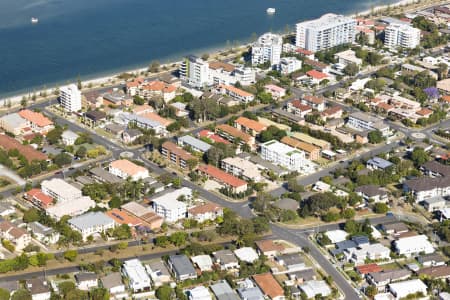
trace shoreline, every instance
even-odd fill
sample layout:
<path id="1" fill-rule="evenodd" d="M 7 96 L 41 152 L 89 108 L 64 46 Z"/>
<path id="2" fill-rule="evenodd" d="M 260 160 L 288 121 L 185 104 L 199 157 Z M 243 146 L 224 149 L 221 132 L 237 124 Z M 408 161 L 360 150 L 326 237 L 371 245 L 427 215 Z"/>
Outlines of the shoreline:
<path id="1" fill-rule="evenodd" d="M 148 70 L 148 66 L 138 66 L 134 68 L 112 71 L 98 72 L 98 74 L 87 75 L 86 77 L 91 77 L 90 79 L 82 80 L 81 82 L 84 87 L 91 85 L 99 85 L 94 88 L 100 88 L 102 84 L 106 88 L 115 84 L 114 81 L 121 80 L 117 78 L 121 74 L 126 73 L 139 74 Z M 13 107 L 20 103 L 24 97 L 29 101 L 31 100 L 31 96 L 36 95 L 39 99 L 36 101 L 41 101 L 51 97 L 55 87 L 62 87 L 72 83 L 76 83 L 76 81 L 69 81 L 69 84 L 51 84 L 55 86 L 45 90 L 37 88 L 38 87 L 30 88 L 34 91 L 24 92 L 17 91 L 17 93 L 10 96 L 0 97 L 0 108 L 6 107 L 8 102 L 11 103 L 11 107 Z M 365 16 L 370 15 L 372 12 L 377 13 L 386 9 L 389 7 L 393 8 L 415 4 L 419 0 L 398 0 L 400 1 L 390 4 L 382 4 L 362 11 L 354 14 L 349 14 L 350 17 Z M 197 53 L 208 53 L 210 57 L 219 55 L 223 52 L 231 50 L 224 48 L 224 45 L 216 45 L 210 47 L 193 51 L 200 55 L 202 55 Z M 181 63 L 181 61 L 175 58 L 182 54 L 174 54 L 172 58 L 167 58 L 168 62 L 160 64 L 160 69 L 165 68 L 170 69 L 172 65 Z M 247 42 L 231 48 L 239 48 L 247 47 L 252 44 Z M 40 97 L 40 93 L 46 93 L 48 97 Z M 445 1 L 437 1 L 436 5 Z M 98 75 L 102 73 L 106 73 L 103 75 Z M 153 60 L 158 62 L 158 59 Z"/>

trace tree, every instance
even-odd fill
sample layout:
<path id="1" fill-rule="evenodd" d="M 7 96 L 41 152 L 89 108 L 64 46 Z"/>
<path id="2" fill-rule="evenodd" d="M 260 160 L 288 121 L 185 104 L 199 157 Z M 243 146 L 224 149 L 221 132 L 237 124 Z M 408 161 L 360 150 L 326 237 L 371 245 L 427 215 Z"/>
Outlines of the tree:
<path id="1" fill-rule="evenodd" d="M 376 294 L 377 296 L 378 291 L 376 287 L 373 285 L 368 285 L 370 286 L 366 287 L 365 292 L 368 297 L 371 298 L 375 297 Z"/>
<path id="2" fill-rule="evenodd" d="M 344 73 L 349 76 L 355 76 L 359 71 L 359 66 L 354 63 L 349 63 L 344 69 Z"/>
<path id="3" fill-rule="evenodd" d="M 89 296 L 90 296 L 89 299 L 92 300 L 106 300 L 110 299 L 110 295 L 107 289 L 103 288 L 96 288 L 91 290 L 90 289 Z"/>
<path id="4" fill-rule="evenodd" d="M 69 154 L 65 153 L 61 153 L 57 155 L 53 158 L 53 162 L 59 167 L 62 167 L 71 163 L 72 162 L 72 158 Z"/>
<path id="5" fill-rule="evenodd" d="M 133 98 L 133 103 L 136 105 L 141 105 L 145 104 L 146 100 L 145 102 L 145 99 L 137 95 L 136 94 Z"/>
<path id="6" fill-rule="evenodd" d="M 166 285 L 162 285 L 164 286 L 161 286 L 157 289 L 155 294 L 158 299 L 161 300 L 169 300 L 173 299 L 173 295 L 174 296 L 172 288 L 169 287 L 171 286 Z"/>
<path id="7" fill-rule="evenodd" d="M 417 147 L 411 152 L 410 157 L 416 167 L 418 167 L 422 165 L 429 160 L 429 155 L 423 148 Z"/>
<path id="8" fill-rule="evenodd" d="M 369 143 L 374 144 L 376 144 L 381 143 L 384 139 L 381 132 L 379 130 L 375 130 L 368 133 L 368 137 Z"/>
<path id="9" fill-rule="evenodd" d="M 346 219 L 351 219 L 355 216 L 355 212 L 354 209 L 350 208 L 345 209 L 342 213 L 342 217 Z"/>
<path id="10" fill-rule="evenodd" d="M 358 223 L 354 220 L 348 220 L 345 222 L 344 229 L 345 231 L 350 234 L 353 234 L 359 231 L 359 227 Z"/>
<path id="11" fill-rule="evenodd" d="M 40 219 L 40 215 L 39 211 L 35 208 L 32 208 L 24 212 L 23 216 L 23 220 L 25 223 L 29 223 L 37 221 L 41 220 Z"/>
<path id="12" fill-rule="evenodd" d="M 86 147 L 82 146 L 80 146 L 76 152 L 75 155 L 80 158 L 82 158 L 86 157 L 87 151 Z"/>
<path id="13" fill-rule="evenodd" d="M 160 63 L 157 61 L 153 61 L 150 65 L 148 71 L 152 73 L 155 73 L 159 72 Z"/>
<path id="14" fill-rule="evenodd" d="M 16 291 L 15 291 L 11 298 L 11 300 L 30 300 L 32 299 L 31 295 L 29 291 L 25 289 L 20 289 Z"/>
<path id="15" fill-rule="evenodd" d="M 184 245 L 186 242 L 188 235 L 187 233 L 183 232 L 176 232 L 172 234 L 171 234 L 169 238 L 170 242 L 174 244 L 174 245 L 178 247 Z"/>
<path id="16" fill-rule="evenodd" d="M 64 252 L 64 258 L 70 261 L 71 262 L 75 261 L 76 257 L 77 259 L 78 254 L 77 250 L 68 250 Z"/>
<path id="17" fill-rule="evenodd" d="M 380 214 L 384 214 L 388 212 L 389 208 L 387 204 L 380 202 L 376 203 L 375 202 L 374 208 L 374 212 Z"/>
<path id="18" fill-rule="evenodd" d="M 6 290 L 2 288 L 0 288 L 0 300 L 8 300 L 10 299 L 10 295 L 9 291 Z"/>
<path id="19" fill-rule="evenodd" d="M 63 132 L 63 128 L 58 126 L 48 132 L 46 137 L 47 141 L 51 144 L 57 144 L 60 139 Z"/>
<path id="20" fill-rule="evenodd" d="M 207 53 L 205 53 L 201 56 L 202 60 L 207 61 L 208 60 L 210 55 Z"/>

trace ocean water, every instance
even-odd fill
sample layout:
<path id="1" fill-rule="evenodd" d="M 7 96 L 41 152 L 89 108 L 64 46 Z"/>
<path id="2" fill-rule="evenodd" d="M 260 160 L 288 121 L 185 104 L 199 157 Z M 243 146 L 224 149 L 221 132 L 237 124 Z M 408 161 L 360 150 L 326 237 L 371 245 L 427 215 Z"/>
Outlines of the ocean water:
<path id="1" fill-rule="evenodd" d="M 29 92 L 44 87 L 51 87 L 73 81 L 79 76 L 83 79 L 87 79 L 147 65 L 154 59 L 164 63 L 192 53 L 200 54 L 231 42 L 248 42 L 253 33 L 259 34 L 269 31 L 284 31 L 287 25 L 294 29 L 294 24 L 302 20 L 315 18 L 329 12 L 349 14 L 369 9 L 373 6 L 397 2 L 393 0 L 195 0 L 185 1 L 181 0 L 0 0 L 0 97 L 5 97 L 21 92 Z M 271 16 L 265 14 L 268 7 L 276 8 L 276 14 Z M 39 23 L 34 25 L 30 21 L 31 16 L 39 18 Z"/>

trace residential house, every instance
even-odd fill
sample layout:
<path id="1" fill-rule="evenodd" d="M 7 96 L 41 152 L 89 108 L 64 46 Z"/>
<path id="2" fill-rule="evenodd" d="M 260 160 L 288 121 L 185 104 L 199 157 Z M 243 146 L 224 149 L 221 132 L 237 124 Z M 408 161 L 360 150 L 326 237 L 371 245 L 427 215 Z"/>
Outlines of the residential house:
<path id="1" fill-rule="evenodd" d="M 67 146 L 74 145 L 75 143 L 75 142 L 79 136 L 79 135 L 74 132 L 70 130 L 66 130 L 62 133 L 61 137 L 62 143 Z"/>
<path id="2" fill-rule="evenodd" d="M 251 287 L 242 287 L 237 289 L 239 296 L 241 300 L 264 300 L 266 299 L 264 294 L 262 292 L 258 287 L 253 286 Z"/>
<path id="3" fill-rule="evenodd" d="M 372 260 L 390 260 L 390 249 L 386 247 L 379 243 L 369 244 L 360 246 L 356 249 L 353 248 L 347 249 L 344 252 L 348 261 L 353 262 L 355 265 L 364 264 L 367 259 Z"/>
<path id="4" fill-rule="evenodd" d="M 199 222 L 200 223 L 210 220 L 212 221 L 217 219 L 219 217 L 223 217 L 223 208 L 211 202 L 196 206 L 188 210 L 188 218 L 193 219 Z"/>
<path id="5" fill-rule="evenodd" d="M 384 159 L 377 157 L 373 157 L 366 162 L 366 167 L 371 170 L 385 170 L 390 167 L 394 164 Z"/>
<path id="6" fill-rule="evenodd" d="M 305 105 L 307 105 L 320 112 L 324 111 L 325 109 L 325 99 L 321 97 L 309 95 L 305 95 L 301 100 L 301 103 Z"/>
<path id="7" fill-rule="evenodd" d="M 232 142 L 236 139 L 239 139 L 239 146 L 246 144 L 253 150 L 256 148 L 255 139 L 254 137 L 239 130 L 227 124 L 222 124 L 217 126 L 216 125 L 215 131 L 218 135 L 227 140 L 231 142 Z"/>
<path id="8" fill-rule="evenodd" d="M 51 290 L 48 283 L 44 278 L 41 278 L 37 277 L 39 278 L 35 278 L 27 280 L 26 279 L 25 285 L 26 289 L 30 292 L 32 300 L 50 300 L 51 296 Z"/>
<path id="9" fill-rule="evenodd" d="M 154 286 L 157 287 L 171 282 L 172 280 L 170 273 L 166 266 L 162 260 L 156 260 L 147 264 L 147 268 L 149 272 L 150 277 Z"/>
<path id="10" fill-rule="evenodd" d="M 325 232 L 326 236 L 330 239 L 331 243 L 335 244 L 336 243 L 340 242 L 345 241 L 348 235 L 348 233 L 342 230 L 338 229 L 336 230 L 332 230 Z"/>
<path id="11" fill-rule="evenodd" d="M 211 145 L 203 141 L 189 135 L 184 136 L 180 137 L 177 140 L 179 146 L 184 147 L 186 147 L 190 150 L 196 152 L 204 153 L 208 151 L 211 147 Z"/>
<path id="12" fill-rule="evenodd" d="M 198 166 L 197 170 L 200 174 L 208 177 L 216 181 L 221 184 L 225 187 L 231 190 L 232 193 L 242 193 L 248 190 L 248 186 L 247 182 L 232 175 L 227 173 L 224 171 L 211 165 L 207 165 L 201 164 L 203 165 Z"/>
<path id="13" fill-rule="evenodd" d="M 188 199 L 186 200 L 192 199 L 192 190 L 184 186 L 183 188 L 166 192 L 162 195 L 156 197 L 150 200 L 152 204 L 153 209 L 156 213 L 158 215 L 164 218 L 165 221 L 170 222 L 177 222 L 178 220 L 186 218 L 187 214 L 187 207 L 186 203 L 178 200 L 182 197 Z"/>
<path id="14" fill-rule="evenodd" d="M 319 84 L 324 80 L 329 80 L 329 75 L 325 73 L 315 70 L 311 70 L 307 72 L 306 73 L 306 74 L 308 77 L 310 83 L 318 85 Z"/>
<path id="15" fill-rule="evenodd" d="M 302 118 L 306 117 L 304 116 L 311 113 L 312 113 L 312 107 L 308 105 L 304 104 L 298 99 L 295 99 L 287 103 L 286 110 L 290 113 L 300 116 Z"/>
<path id="16" fill-rule="evenodd" d="M 84 241 L 86 241 L 88 237 L 97 233 L 105 233 L 106 231 L 115 227 L 115 223 L 113 219 L 101 212 L 88 212 L 86 214 L 69 219 L 68 223 L 72 229 L 77 231 L 81 234 Z"/>
<path id="17" fill-rule="evenodd" d="M 249 263 L 252 263 L 256 261 L 259 257 L 257 253 L 253 248 L 249 247 L 244 247 L 242 248 L 241 248 L 234 250 L 235 255 L 237 256 L 239 260 Z"/>
<path id="18" fill-rule="evenodd" d="M 441 196 L 438 196 L 430 198 L 424 200 L 422 203 L 425 209 L 429 212 L 433 212 L 438 211 L 447 207 L 448 205 L 447 201 Z"/>
<path id="19" fill-rule="evenodd" d="M 265 274 L 261 274 L 253 275 L 252 277 L 256 284 L 261 290 L 263 294 L 267 297 L 272 300 L 285 300 L 286 298 L 284 295 L 284 290 L 276 280 L 271 273 L 263 273 Z"/>
<path id="20" fill-rule="evenodd" d="M 110 173 L 119 177 L 123 179 L 131 178 L 131 180 L 135 181 L 149 177 L 149 173 L 147 168 L 138 165 L 126 159 L 116 160 L 111 162 L 108 169 Z"/>
<path id="21" fill-rule="evenodd" d="M 417 273 L 422 279 L 422 276 L 427 277 L 433 279 L 442 279 L 446 280 L 446 279 L 450 278 L 450 266 L 444 265 L 440 265 L 442 266 L 434 266 L 426 268 L 420 269 Z"/>
<path id="22" fill-rule="evenodd" d="M 258 136 L 262 133 L 261 132 L 267 129 L 267 127 L 261 123 L 257 121 L 250 119 L 241 116 L 234 121 L 234 127 L 235 127 L 239 130 L 244 132 L 252 136 Z"/>
<path id="23" fill-rule="evenodd" d="M 366 185 L 358 187 L 355 190 L 356 194 L 360 196 L 368 203 L 373 203 L 371 202 L 377 203 L 379 202 L 386 203 L 389 201 L 387 192 L 379 187 L 380 186 L 370 185 Z"/>
<path id="24" fill-rule="evenodd" d="M 210 286 L 210 288 L 214 294 L 217 300 L 237 300 L 239 299 L 237 295 L 225 279 L 220 281 Z"/>
<path id="25" fill-rule="evenodd" d="M 230 85 L 218 85 L 215 90 L 216 93 L 229 96 L 244 103 L 248 103 L 253 101 L 256 97 L 252 94 L 243 90 Z"/>
<path id="26" fill-rule="evenodd" d="M 190 113 L 189 112 L 185 103 L 180 102 L 176 102 L 174 103 L 170 103 L 169 106 L 175 109 L 175 115 L 180 118 L 188 117 Z"/>
<path id="27" fill-rule="evenodd" d="M 212 271 L 213 263 L 211 257 L 208 255 L 199 255 L 191 257 L 191 259 L 193 263 L 201 272 L 205 272 Z"/>
<path id="28" fill-rule="evenodd" d="M 391 223 L 382 224 L 381 227 L 381 228 L 386 234 L 391 235 L 399 235 L 403 233 L 405 233 L 409 231 L 409 228 L 402 222 L 395 222 Z"/>
<path id="29" fill-rule="evenodd" d="M 416 202 L 420 202 L 433 197 L 442 196 L 444 197 L 450 195 L 450 182 L 447 177 L 429 178 L 425 178 L 421 178 L 406 180 L 403 184 L 403 190 L 413 196 Z"/>
<path id="30" fill-rule="evenodd" d="M 122 265 L 122 273 L 128 280 L 128 286 L 134 293 L 139 292 L 148 291 L 151 287 L 151 283 L 150 279 L 146 270 L 139 259 L 132 259 L 125 261 Z"/>
<path id="31" fill-rule="evenodd" d="M 228 270 L 239 269 L 239 263 L 237 258 L 234 253 L 230 250 L 226 249 L 228 250 L 221 250 L 214 252 L 213 253 L 214 262 L 218 265 L 219 265 L 221 270 Z"/>
<path id="32" fill-rule="evenodd" d="M 102 111 L 89 111 L 85 113 L 84 112 L 84 116 L 83 120 L 85 124 L 91 127 L 97 127 L 102 124 L 105 123 L 106 119 L 106 113 Z"/>
<path id="33" fill-rule="evenodd" d="M 137 140 L 139 137 L 143 136 L 143 133 L 138 129 L 129 128 L 122 131 L 121 136 L 122 141 L 126 144 L 130 144 Z"/>
<path id="34" fill-rule="evenodd" d="M 404 298 L 411 294 L 422 293 L 423 295 L 427 295 L 427 286 L 419 279 L 411 279 L 413 280 L 409 280 L 395 283 L 389 284 L 389 288 L 390 292 L 394 295 L 396 300 Z"/>
<path id="35" fill-rule="evenodd" d="M 34 188 L 24 193 L 24 198 L 29 201 L 36 206 L 42 209 L 45 209 L 53 205 L 54 199 L 41 191 L 43 190 L 36 188 Z"/>
<path id="36" fill-rule="evenodd" d="M 24 109 L 18 112 L 18 113 L 21 117 L 27 121 L 27 126 L 29 126 L 32 130 L 34 132 L 41 133 L 39 134 L 45 135 L 51 130 L 55 127 L 54 126 L 53 121 L 52 121 L 41 113 L 42 112 L 35 112 L 28 109 Z"/>
<path id="37" fill-rule="evenodd" d="M 285 250 L 285 246 L 283 244 L 276 242 L 273 240 L 261 240 L 255 242 L 257 250 L 259 255 L 263 255 L 267 257 L 268 258 L 273 258 L 279 255 Z"/>
<path id="38" fill-rule="evenodd" d="M 276 100 L 278 100 L 286 96 L 286 89 L 285 89 L 273 84 L 269 84 L 264 86 L 264 89 L 266 93 L 271 94 L 272 98 Z"/>
<path id="39" fill-rule="evenodd" d="M 432 267 L 441 266 L 446 264 L 447 260 L 442 254 L 436 253 L 430 253 L 432 254 L 427 254 L 421 255 L 417 258 L 418 262 L 424 266 L 425 267 Z"/>
<path id="40" fill-rule="evenodd" d="M 293 272 L 301 270 L 306 268 L 306 266 L 304 261 L 297 252 L 292 254 L 284 254 L 276 257 L 277 262 L 288 270 L 288 272 Z"/>
<path id="41" fill-rule="evenodd" d="M 196 286 L 196 287 L 188 289 L 186 292 L 187 295 L 189 300 L 212 300 L 212 298 L 209 292 L 208 288 L 207 288 L 203 286 Z"/>
<path id="42" fill-rule="evenodd" d="M 126 293 L 126 289 L 124 284 L 122 278 L 121 274 L 118 272 L 114 272 L 100 278 L 101 286 L 104 288 L 113 296 L 117 295 L 120 300 L 120 295 L 122 295 Z"/>
<path id="43" fill-rule="evenodd" d="M 393 269 L 391 270 L 385 270 L 377 272 L 373 272 L 369 273 L 366 277 L 368 282 L 373 285 L 376 286 L 379 291 L 384 291 L 386 286 L 389 284 L 394 282 L 408 279 L 411 275 L 411 271 L 410 271 L 406 269 Z"/>
<path id="44" fill-rule="evenodd" d="M 96 274 L 92 272 L 81 272 L 74 275 L 77 284 L 77 288 L 81 290 L 88 291 L 94 288 L 98 288 L 98 281 L 97 274 Z"/>
<path id="45" fill-rule="evenodd" d="M 197 278 L 197 274 L 194 268 L 188 258 L 184 255 L 170 255 L 168 261 L 168 266 L 169 268 L 172 272 L 177 281 L 183 281 L 189 279 L 193 279 Z"/>
<path id="46" fill-rule="evenodd" d="M 36 221 L 28 224 L 28 230 L 32 232 L 33 237 L 42 243 L 49 245 L 51 244 L 55 244 L 59 241 L 60 236 L 59 232 Z"/>
<path id="47" fill-rule="evenodd" d="M 322 297 L 326 297 L 330 295 L 331 294 L 331 290 L 330 288 L 325 281 L 321 280 L 311 280 L 311 281 L 304 282 L 306 283 L 300 285 L 300 289 L 305 293 L 308 299 L 313 298 L 317 295 L 321 295 Z"/>
<path id="48" fill-rule="evenodd" d="M 189 167 L 188 162 L 190 160 L 196 160 L 194 156 L 193 156 L 188 152 L 179 147 L 173 143 L 169 141 L 167 141 L 162 144 L 161 149 L 161 154 L 167 159 L 182 169 L 185 169 Z"/>
<path id="49" fill-rule="evenodd" d="M 16 251 L 22 251 L 27 245 L 31 243 L 31 235 L 25 230 L 21 228 L 17 227 L 8 221 L 6 220 L 0 220 L 0 237 L 11 242 L 15 248 Z"/>
<path id="50" fill-rule="evenodd" d="M 422 252 L 428 254 L 435 252 L 435 249 L 429 241 L 426 235 L 415 235 L 417 236 L 412 236 L 401 238 L 395 241 L 394 240 L 394 244 L 396 251 L 399 255 L 404 255 L 408 257 L 418 254 Z"/>

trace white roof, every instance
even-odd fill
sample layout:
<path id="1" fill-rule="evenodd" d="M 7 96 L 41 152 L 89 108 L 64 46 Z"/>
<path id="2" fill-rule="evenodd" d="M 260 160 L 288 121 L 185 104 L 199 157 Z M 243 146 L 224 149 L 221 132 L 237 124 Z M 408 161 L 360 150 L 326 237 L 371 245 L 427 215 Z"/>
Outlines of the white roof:
<path id="1" fill-rule="evenodd" d="M 444 208 L 439 210 L 441 214 L 444 218 L 449 219 L 450 217 L 450 208 Z"/>
<path id="2" fill-rule="evenodd" d="M 114 220 L 105 214 L 101 212 L 90 212 L 79 216 L 75 217 L 69 220 L 68 223 L 73 226 L 80 230 L 82 230 L 98 226 L 105 226 L 114 223 Z"/>
<path id="3" fill-rule="evenodd" d="M 348 233 L 343 230 L 330 230 L 332 231 L 328 231 L 325 233 L 332 243 L 337 243 L 346 240 Z"/>
<path id="4" fill-rule="evenodd" d="M 189 299 L 194 300 L 211 300 L 212 298 L 207 288 L 203 286 L 198 286 L 194 288 L 189 290 L 188 292 L 190 295 Z"/>
<path id="5" fill-rule="evenodd" d="M 74 139 L 78 138 L 79 135 L 74 132 L 70 130 L 67 130 L 63 132 L 61 136 L 62 136 L 62 138 Z"/>
<path id="6" fill-rule="evenodd" d="M 150 207 L 146 207 L 134 201 L 130 202 L 129 202 L 121 206 L 121 208 L 129 212 L 138 217 L 142 216 L 153 211 Z"/>
<path id="7" fill-rule="evenodd" d="M 234 251 L 235 255 L 242 261 L 248 262 L 251 263 L 257 260 L 259 257 L 257 253 L 253 248 L 249 247 L 244 247 Z"/>
<path id="8" fill-rule="evenodd" d="M 418 249 L 418 244 L 421 250 L 417 252 L 421 252 L 424 251 L 426 254 L 433 253 L 435 250 L 431 243 L 428 240 L 427 236 L 425 235 L 416 235 L 418 236 L 413 236 L 401 238 L 396 241 L 395 242 L 396 249 L 398 250 L 400 254 L 405 253 L 415 253 L 414 249 Z"/>
<path id="9" fill-rule="evenodd" d="M 450 300 L 450 293 L 447 292 L 443 292 L 439 294 L 440 299 L 443 300 Z"/>
<path id="10" fill-rule="evenodd" d="M 395 300 L 395 297 L 390 293 L 382 293 L 375 295 L 374 300 Z"/>
<path id="11" fill-rule="evenodd" d="M 81 197 L 81 190 L 80 190 L 72 185 L 63 180 L 59 178 L 53 178 L 49 180 L 44 180 L 41 185 L 43 187 L 54 192 L 59 195 L 61 195 L 64 197 L 68 195 L 72 196 L 73 195 L 80 195 Z"/>
<path id="12" fill-rule="evenodd" d="M 331 294 L 331 290 L 329 286 L 327 285 L 325 281 L 312 280 L 300 285 L 300 289 L 306 294 L 308 299 L 311 298 L 315 297 L 316 295 L 320 294 L 325 297 Z"/>
<path id="13" fill-rule="evenodd" d="M 166 193 L 161 196 L 160 196 L 150 200 L 157 205 L 158 205 L 162 206 L 168 209 L 176 209 L 186 207 L 186 204 L 177 200 L 179 197 L 183 195 L 189 198 L 192 197 L 192 192 L 191 188 L 183 187 L 172 192 Z"/>
<path id="14" fill-rule="evenodd" d="M 290 156 L 295 155 L 305 156 L 304 155 L 303 151 L 297 149 L 280 142 L 275 140 L 271 140 L 261 145 L 272 151 L 277 153 L 277 154 Z"/>
<path id="15" fill-rule="evenodd" d="M 59 202 L 51 207 L 47 208 L 46 212 L 51 216 L 57 219 L 59 219 L 65 215 L 74 216 L 79 215 L 83 213 L 96 206 L 95 202 L 88 196 L 84 196 L 79 198 L 74 201 L 64 202 Z"/>
<path id="16" fill-rule="evenodd" d="M 212 268 L 213 263 L 211 257 L 208 255 L 200 255 L 192 257 L 191 258 L 192 262 L 197 265 L 200 269 L 201 271 L 205 271 L 213 269 Z"/>
<path id="17" fill-rule="evenodd" d="M 147 282 L 151 281 L 144 267 L 139 259 L 130 259 L 132 260 L 128 260 L 123 263 L 123 268 L 125 269 L 126 273 L 130 279 L 134 282 Z"/>
<path id="18" fill-rule="evenodd" d="M 372 224 L 371 226 L 372 230 L 371 235 L 374 239 L 378 239 L 382 237 L 382 235 Z"/>
<path id="19" fill-rule="evenodd" d="M 389 288 L 392 293 L 397 297 L 397 299 L 403 298 L 410 294 L 413 294 L 419 292 L 423 292 L 426 296 L 427 290 L 427 286 L 419 279 L 413 279 L 411 280 L 410 280 L 399 282 L 389 284 Z"/>
<path id="20" fill-rule="evenodd" d="M 368 253 L 377 254 L 385 252 L 390 252 L 390 249 L 379 243 L 375 243 L 373 244 L 372 244 L 361 246 L 361 249 L 367 252 Z"/>

